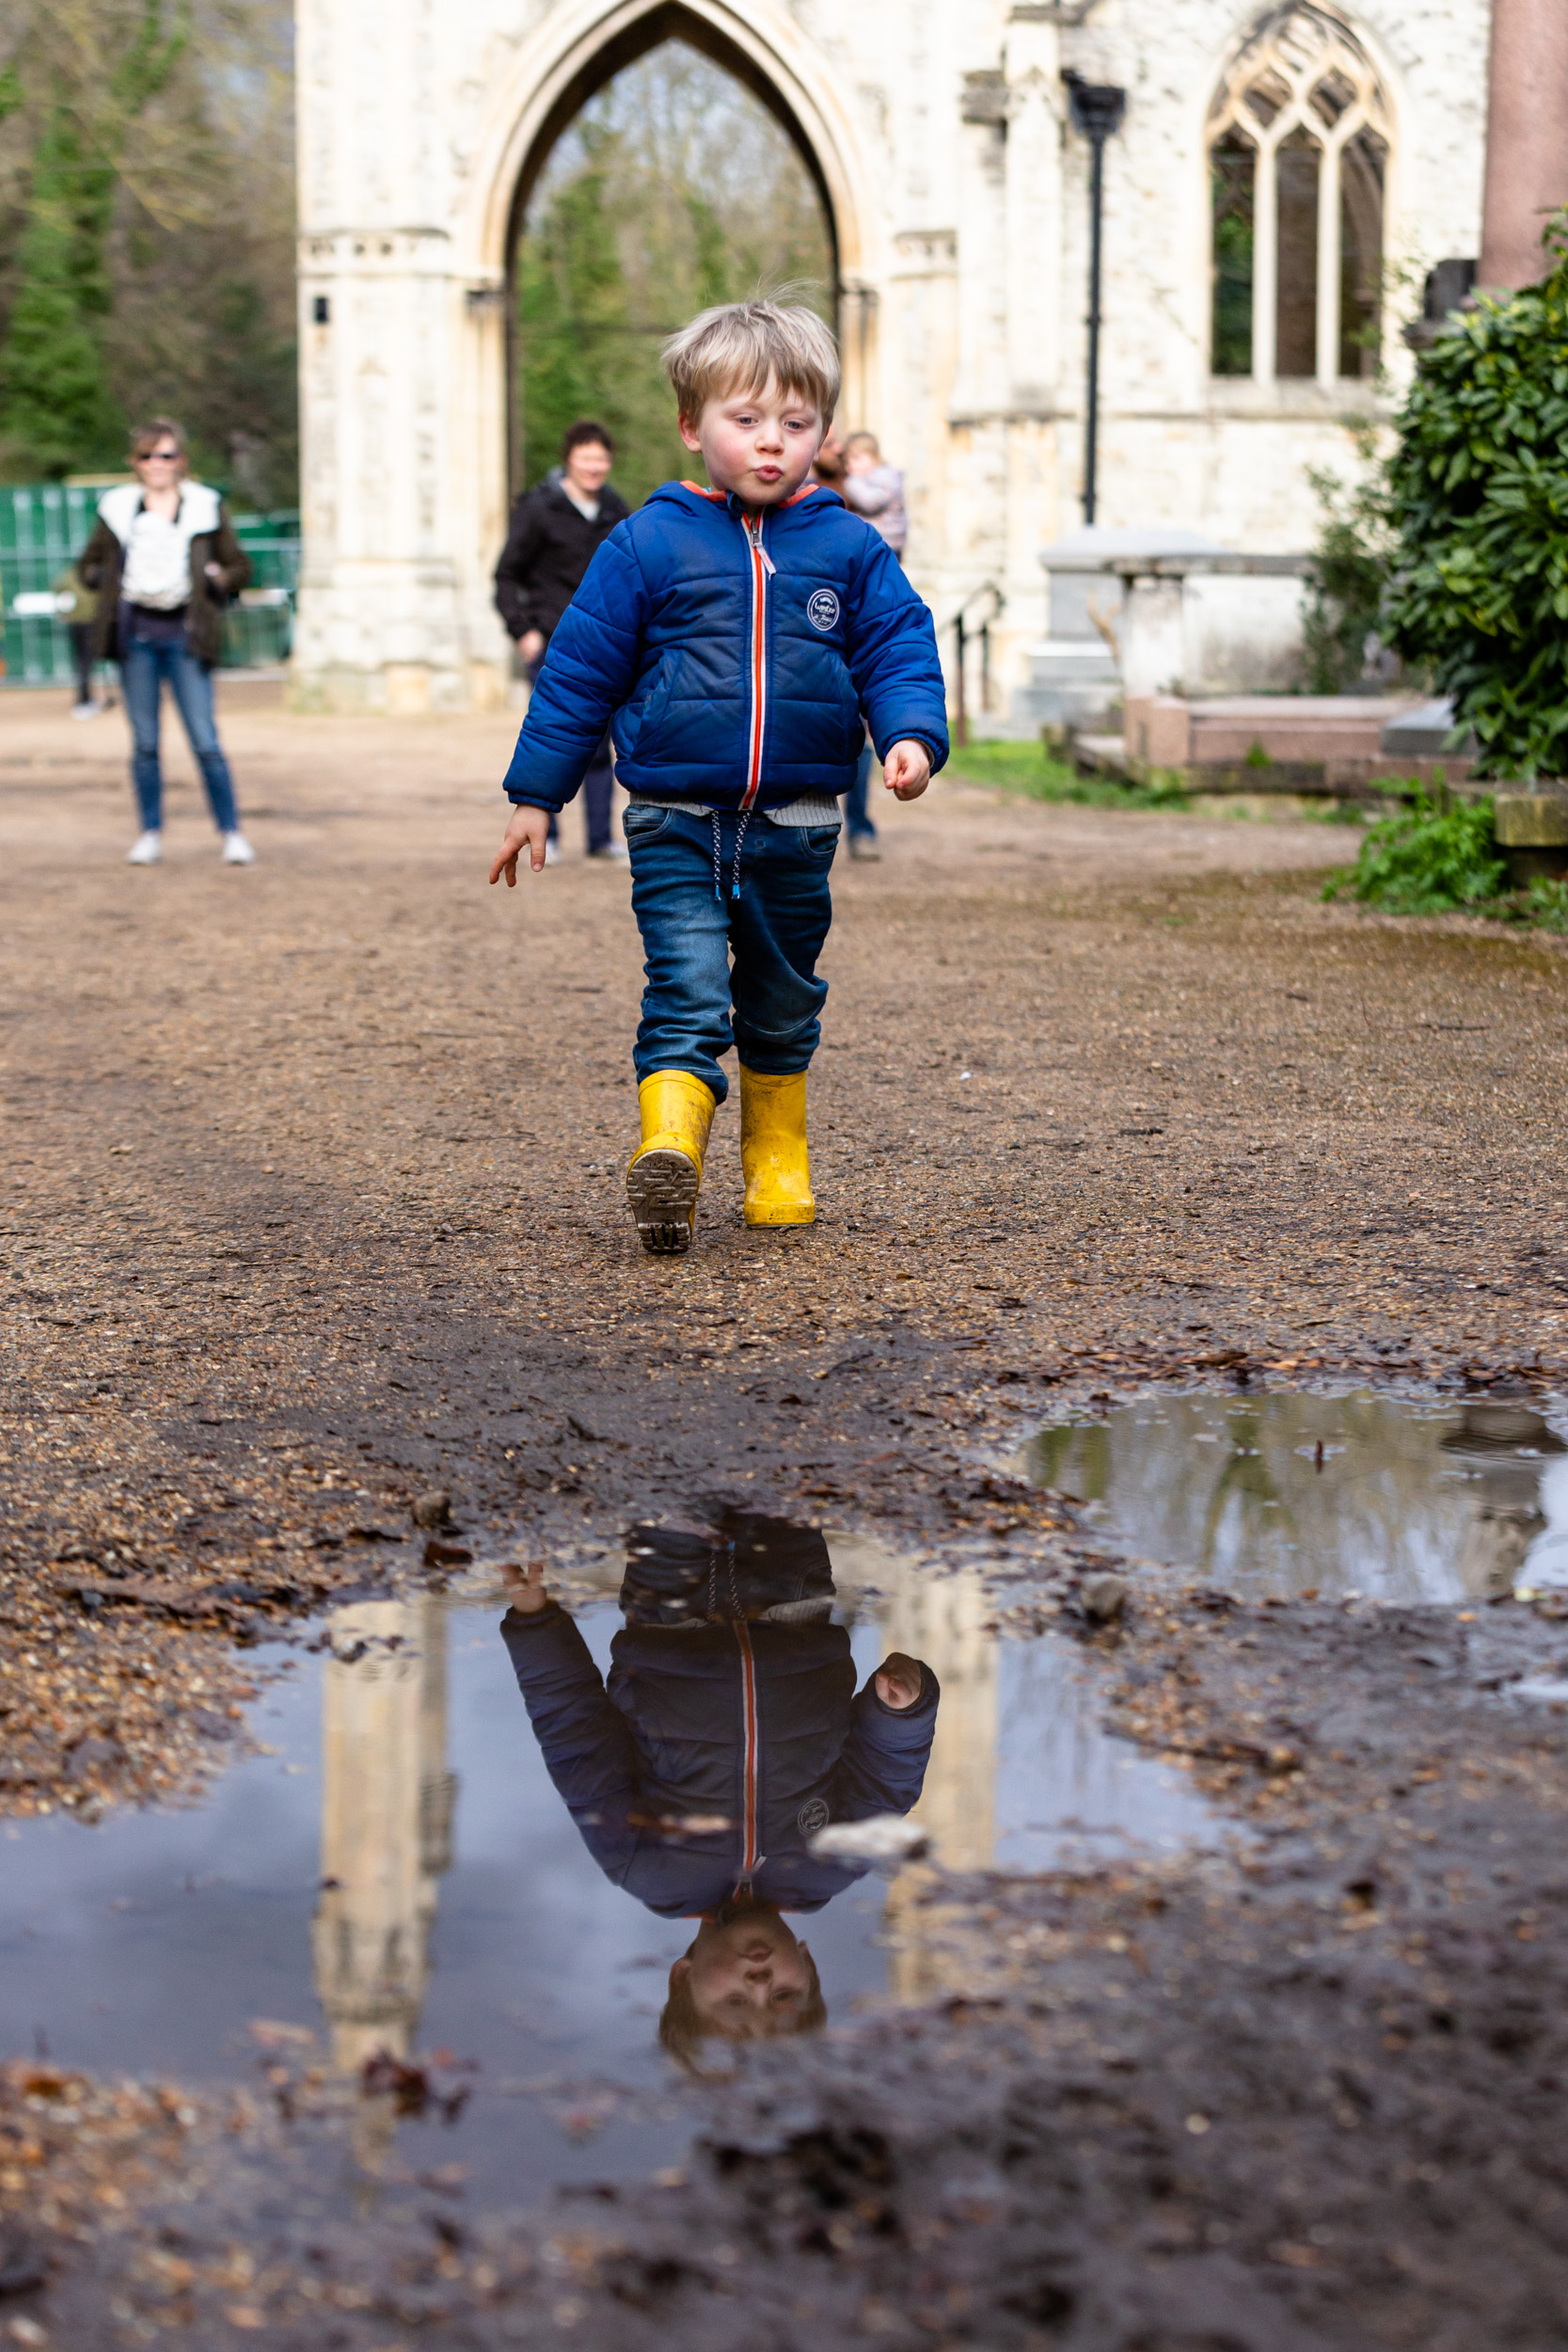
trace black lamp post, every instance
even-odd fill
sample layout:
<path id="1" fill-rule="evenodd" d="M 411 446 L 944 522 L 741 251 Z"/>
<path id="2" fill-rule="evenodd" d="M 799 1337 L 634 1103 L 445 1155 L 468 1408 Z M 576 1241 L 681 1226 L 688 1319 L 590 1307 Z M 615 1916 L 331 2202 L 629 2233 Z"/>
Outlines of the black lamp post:
<path id="1" fill-rule="evenodd" d="M 1091 204 L 1087 371 L 1085 469 L 1083 501 L 1085 523 L 1091 526 L 1096 520 L 1103 189 L 1103 155 L 1106 139 L 1120 127 L 1125 112 L 1127 92 L 1118 86 L 1091 84 L 1070 68 L 1062 76 L 1069 92 L 1070 116 L 1075 129 L 1089 140 L 1091 151 Z"/>

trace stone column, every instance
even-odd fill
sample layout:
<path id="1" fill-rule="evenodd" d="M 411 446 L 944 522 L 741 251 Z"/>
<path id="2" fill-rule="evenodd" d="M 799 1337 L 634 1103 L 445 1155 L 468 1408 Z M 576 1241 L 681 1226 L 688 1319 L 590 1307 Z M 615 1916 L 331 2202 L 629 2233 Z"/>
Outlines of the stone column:
<path id="1" fill-rule="evenodd" d="M 316 1989 L 330 2026 L 333 2063 L 351 2075 L 379 2051 L 405 2057 L 413 2045 L 430 1969 L 429 1944 L 439 1877 L 450 1862 L 450 1821 L 455 1785 L 446 1767 L 445 1624 L 437 1600 L 356 1603 L 333 1613 L 328 1624 L 334 1653 L 323 1669 L 322 1890 L 313 1930 Z"/>
<path id="2" fill-rule="evenodd" d="M 963 75 L 956 179 L 958 211 L 957 366 L 949 406 L 943 569 L 937 609 L 942 623 L 998 572 L 1006 540 L 1007 495 L 1006 176 L 1006 88 L 1002 72 L 990 70 Z M 978 648 L 967 680 L 968 708 L 973 718 L 983 718 Z M 946 659 L 954 643 L 950 637 L 942 649 Z"/>
<path id="3" fill-rule="evenodd" d="M 1540 281 L 1547 266 L 1540 239 L 1548 215 L 1568 201 L 1568 7 L 1563 0 L 1493 0 L 1482 234 L 1477 281 L 1482 290 L 1515 289 Z"/>
<path id="4" fill-rule="evenodd" d="M 1009 709 L 1012 691 L 1029 678 L 1028 648 L 1050 629 L 1038 549 L 1058 536 L 1060 492 L 1055 411 L 1061 389 L 1062 100 L 1055 24 L 1023 21 L 1007 28 L 1008 118 L 1006 188 L 1007 485 L 1002 580 L 1007 605 L 995 639 L 1002 708 Z"/>
<path id="5" fill-rule="evenodd" d="M 463 264 L 453 231 L 463 157 L 444 95 L 453 40 L 436 0 L 297 0 L 297 97 L 303 555 L 293 665 L 294 696 L 299 702 L 413 712 L 492 704 L 504 698 L 509 650 L 489 599 L 489 575 L 505 530 L 499 466 L 482 463 L 485 450 L 499 458 L 504 428 L 503 287 Z"/>

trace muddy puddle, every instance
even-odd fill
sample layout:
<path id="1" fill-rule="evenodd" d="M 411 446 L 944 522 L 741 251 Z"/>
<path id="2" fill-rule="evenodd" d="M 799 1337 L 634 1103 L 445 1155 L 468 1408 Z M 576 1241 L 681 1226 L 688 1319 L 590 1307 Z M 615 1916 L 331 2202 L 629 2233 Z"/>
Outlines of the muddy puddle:
<path id="1" fill-rule="evenodd" d="M 1362 1393 L 1278 1393 L 1248 1399 L 1195 1394 L 1140 1399 L 1080 1422 L 1043 1430 L 1024 1452 L 1029 1476 L 1082 1499 L 1108 1537 L 1209 1584 L 1251 1597 L 1358 1594 L 1379 1600 L 1450 1602 L 1568 1585 L 1568 1420 L 1525 1404 L 1417 1402 Z"/>
<path id="2" fill-rule="evenodd" d="M 908 1822 L 942 1867 L 1025 1871 L 1221 1842 L 1227 1830 L 1180 1774 L 1101 1732 L 1084 1661 L 1067 1642 L 1005 1637 L 974 1575 L 919 1575 L 869 1545 L 740 1513 L 710 1514 L 687 1525 L 641 1528 L 562 1591 L 478 1568 L 448 1594 L 341 1607 L 303 1645 L 252 1653 L 265 1685 L 249 1724 L 265 1752 L 243 1756 L 186 1808 L 13 1822 L 0 1836 L 0 2047 L 103 2073 L 256 2082 L 279 2060 L 354 2083 L 371 2061 L 438 2052 L 439 2106 L 382 2130 L 360 2162 L 390 2180 L 444 2176 L 515 2200 L 559 2184 L 645 2173 L 679 2155 L 692 2121 L 682 2059 L 702 2063 L 721 2042 L 842 2021 L 869 2004 L 919 1995 L 927 1972 L 907 1925 L 896 1847 Z M 875 1862 L 858 1844 L 873 1816 L 895 1845 Z"/>

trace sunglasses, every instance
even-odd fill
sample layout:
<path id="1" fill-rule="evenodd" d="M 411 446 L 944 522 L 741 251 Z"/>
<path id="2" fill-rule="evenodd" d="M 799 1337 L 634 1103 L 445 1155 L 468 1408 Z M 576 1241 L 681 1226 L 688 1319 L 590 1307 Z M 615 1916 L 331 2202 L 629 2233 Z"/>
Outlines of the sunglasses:
<path id="1" fill-rule="evenodd" d="M 181 453 L 177 449 L 159 449 L 144 453 L 136 462 L 142 463 L 152 462 L 177 462 Z"/>

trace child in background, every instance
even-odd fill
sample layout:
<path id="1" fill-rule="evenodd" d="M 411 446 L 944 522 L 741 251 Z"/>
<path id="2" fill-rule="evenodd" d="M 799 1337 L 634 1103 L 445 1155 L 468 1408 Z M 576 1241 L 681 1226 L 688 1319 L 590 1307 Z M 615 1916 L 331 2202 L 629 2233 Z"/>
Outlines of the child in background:
<path id="1" fill-rule="evenodd" d="M 541 871 L 549 816 L 573 793 L 609 723 L 630 803 L 623 818 L 647 977 L 635 1055 L 642 1138 L 627 1170 L 627 1200 L 646 1249 L 670 1254 L 689 1248 L 711 1120 L 729 1086 L 720 1057 L 738 1048 L 746 1223 L 763 1228 L 812 1223 L 805 1083 L 827 989 L 815 971 L 832 915 L 828 877 L 867 725 L 892 792 L 912 801 L 946 757 L 945 694 L 931 620 L 884 539 L 809 474 L 838 400 L 839 362 L 831 333 L 808 310 L 755 301 L 706 310 L 665 347 L 683 442 L 702 456 L 711 484 L 666 483 L 604 543 L 553 636 L 505 783 L 515 810 L 489 876 L 515 887 L 519 856 Z"/>
<path id="2" fill-rule="evenodd" d="M 842 486 L 847 504 L 870 522 L 902 562 L 907 534 L 907 516 L 904 499 L 904 478 L 902 470 L 883 461 L 876 436 L 864 430 L 850 435 L 845 444 L 845 476 Z"/>

